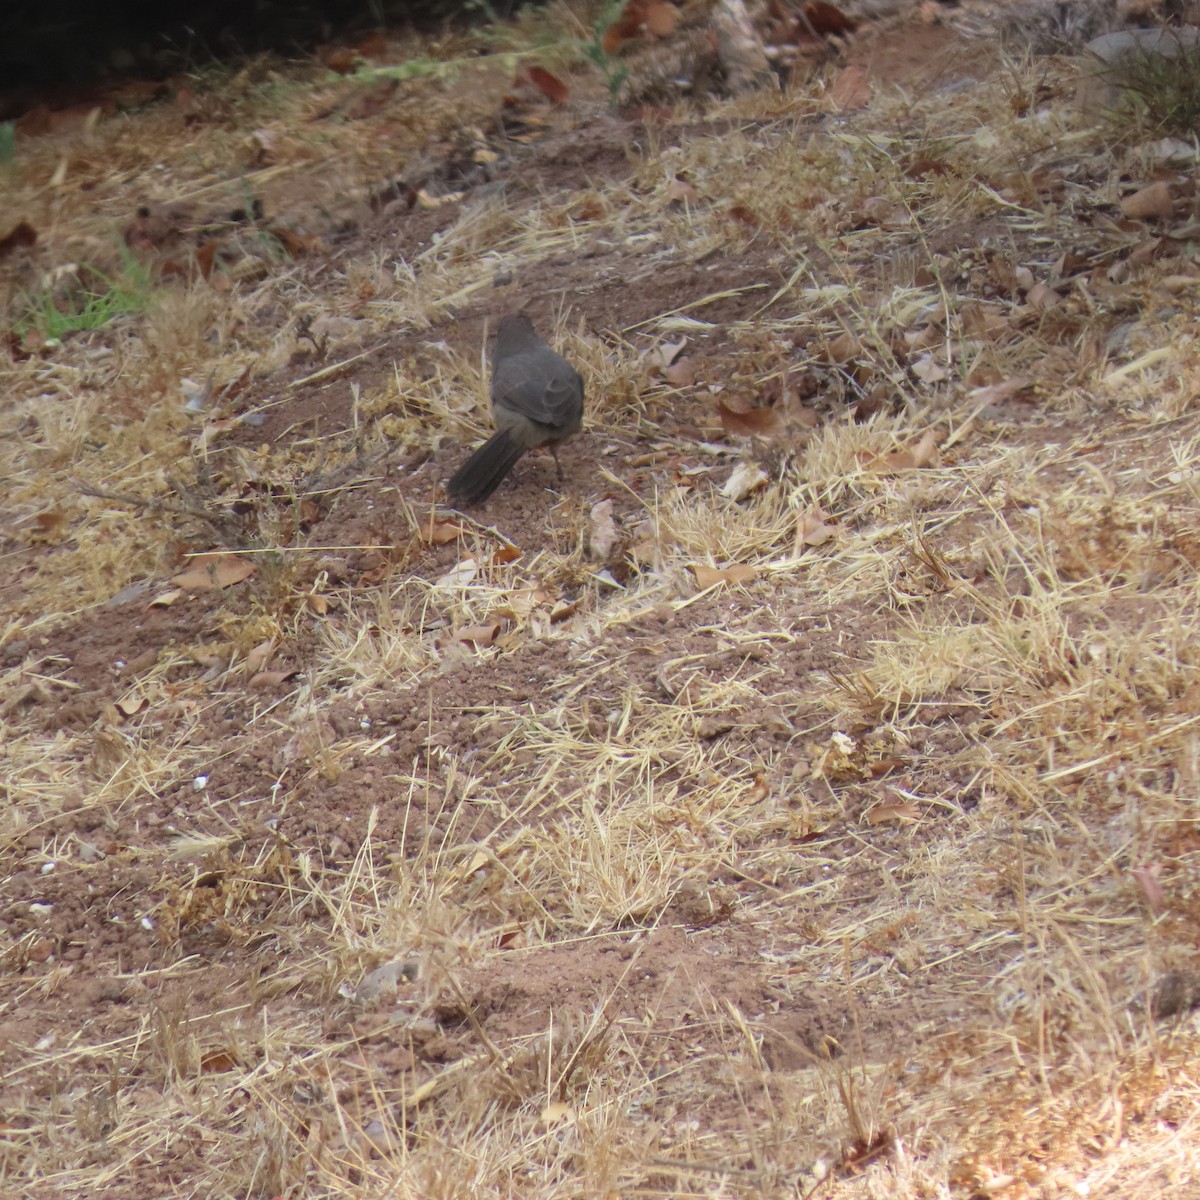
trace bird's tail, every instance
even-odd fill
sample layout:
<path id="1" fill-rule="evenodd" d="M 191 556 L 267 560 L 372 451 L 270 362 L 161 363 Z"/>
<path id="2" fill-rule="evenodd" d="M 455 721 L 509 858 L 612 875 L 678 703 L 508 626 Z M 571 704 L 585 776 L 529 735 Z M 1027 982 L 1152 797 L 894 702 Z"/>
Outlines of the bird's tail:
<path id="1" fill-rule="evenodd" d="M 447 490 L 450 497 L 468 504 L 480 503 L 488 498 L 511 471 L 526 449 L 505 429 L 500 429 L 471 456 L 448 481 Z"/>

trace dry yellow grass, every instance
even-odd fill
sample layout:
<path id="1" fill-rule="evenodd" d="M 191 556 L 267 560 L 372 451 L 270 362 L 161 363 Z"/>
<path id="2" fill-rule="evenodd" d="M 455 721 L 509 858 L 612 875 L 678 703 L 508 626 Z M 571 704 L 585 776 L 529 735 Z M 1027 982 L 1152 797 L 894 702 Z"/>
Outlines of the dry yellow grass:
<path id="1" fill-rule="evenodd" d="M 44 231 L 45 256 L 119 258 L 113 233 L 155 178 L 156 202 L 261 191 L 273 212 L 350 208 L 370 232 L 313 261 L 263 256 L 253 278 L 157 288 L 148 310 L 8 365 L 1 459 L 7 560 L 0 691 L 4 900 L 14 935 L 0 947 L 0 1188 L 10 1196 L 1122 1196 L 1186 1195 L 1197 1173 L 1195 958 L 1198 685 L 1195 364 L 1186 336 L 1196 317 L 1187 249 L 1112 220 L 1118 178 L 1142 156 L 1081 125 L 1047 69 L 998 62 L 969 87 L 878 91 L 866 108 L 830 117 L 817 80 L 675 116 L 667 137 L 631 123 L 616 140 L 635 162 L 585 178 L 538 159 L 533 194 L 468 196 L 435 239 L 397 212 L 401 251 L 381 250 L 365 198 L 400 158 L 487 112 L 482 88 L 440 76 L 402 85 L 387 119 L 331 126 L 311 116 L 358 85 L 274 74 L 215 80 L 201 99 L 238 118 L 180 130 L 161 108 L 21 144 L 5 204 Z M 589 381 L 589 432 L 560 498 L 539 491 L 546 464 L 521 467 L 532 508 L 497 505 L 432 546 L 429 455 L 442 467 L 487 426 L 482 331 L 502 306 L 567 277 L 540 316 Z M 192 550 L 254 550 L 254 582 L 149 608 Z M 613 130 L 599 82 L 580 72 L 562 126 L 565 144 Z M 723 433 L 717 398 L 759 408 L 782 391 L 783 432 L 757 440 Z M 684 337 L 700 356 L 700 385 L 672 387 L 651 376 L 649 348 Z M 249 366 L 253 404 L 187 413 L 181 380 L 235 382 Z M 507 32 L 518 48 L 584 21 L 560 8 Z M 277 164 L 237 178 L 251 130 L 269 128 Z M 99 204 L 54 180 L 60 163 L 106 182 Z M 761 487 L 721 491 L 737 463 L 760 467 Z M 616 503 L 615 551 L 601 554 L 604 494 Z M 803 401 L 785 389 L 809 373 L 823 390 Z M 347 429 L 313 416 L 335 395 Z M 1058 88 L 1028 114 L 1010 100 Z M 878 412 L 857 424 L 848 410 L 873 397 Z M 734 572 L 705 588 L 698 566 Z M 684 265 L 689 287 L 655 283 Z M 818 511 L 828 537 L 804 541 Z"/>

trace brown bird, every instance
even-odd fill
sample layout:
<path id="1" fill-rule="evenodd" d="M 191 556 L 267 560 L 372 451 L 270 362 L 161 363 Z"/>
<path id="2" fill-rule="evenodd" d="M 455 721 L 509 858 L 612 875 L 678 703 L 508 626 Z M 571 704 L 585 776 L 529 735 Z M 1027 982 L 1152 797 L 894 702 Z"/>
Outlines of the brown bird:
<path id="1" fill-rule="evenodd" d="M 584 386 L 579 373 L 539 337 L 527 315 L 509 315 L 500 321 L 494 346 L 491 397 L 497 432 L 471 455 L 447 483 L 449 496 L 466 504 L 481 503 L 491 495 L 528 449 L 549 445 L 561 480 L 562 472 L 557 453 L 558 445 L 582 429 Z"/>

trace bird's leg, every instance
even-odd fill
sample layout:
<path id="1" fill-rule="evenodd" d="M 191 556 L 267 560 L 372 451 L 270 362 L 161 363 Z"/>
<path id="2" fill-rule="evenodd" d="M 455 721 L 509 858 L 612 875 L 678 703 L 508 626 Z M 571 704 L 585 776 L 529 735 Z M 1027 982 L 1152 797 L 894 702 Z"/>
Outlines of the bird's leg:
<path id="1" fill-rule="evenodd" d="M 557 445 L 553 444 L 550 447 L 556 466 L 559 483 L 564 480 L 564 473 L 559 458 Z"/>

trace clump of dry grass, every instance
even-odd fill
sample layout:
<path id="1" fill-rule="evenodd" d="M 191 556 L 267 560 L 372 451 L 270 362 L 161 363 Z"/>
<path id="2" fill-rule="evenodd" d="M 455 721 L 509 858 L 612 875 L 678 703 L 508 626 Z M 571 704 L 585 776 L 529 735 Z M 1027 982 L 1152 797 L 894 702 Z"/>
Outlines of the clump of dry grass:
<path id="1" fill-rule="evenodd" d="M 525 205 L 481 199 L 416 255 L 345 262 L 319 279 L 289 265 L 226 293 L 197 286 L 156 296 L 129 350 L 100 334 L 65 344 L 60 358 L 14 364 L 17 436 L 2 442 L 12 527 L 62 532 L 60 552 L 40 555 L 4 637 L 25 647 L 0 680 L 7 797 L 0 843 L 22 888 L 1 1017 L 12 1021 L 71 992 L 87 962 L 57 960 L 37 925 L 38 882 L 70 870 L 105 886 L 134 860 L 138 890 L 105 897 L 106 913 L 160 941 L 165 965 L 97 980 L 108 1008 L 20 1029 L 4 1081 L 1 1177 L 40 1195 L 122 1188 L 173 1161 L 181 1179 L 213 1194 L 554 1195 L 838 1189 L 838 1194 L 1043 1191 L 1150 1196 L 1194 1168 L 1194 1033 L 1188 1020 L 1155 1026 L 1138 1000 L 1163 968 L 1189 969 L 1192 901 L 1195 435 L 1185 403 L 1189 352 L 1169 346 L 1151 367 L 1182 382 L 1171 399 L 1138 370 L 1113 377 L 1082 343 L 1126 303 L 1092 279 L 1056 281 L 1058 303 L 1040 309 L 1016 281 L 1019 267 L 1047 273 L 1091 202 L 1079 189 L 1051 204 L 1029 180 L 1069 158 L 1108 154 L 1054 111 L 1035 123 L 1002 102 L 1011 76 L 957 95 L 886 96 L 809 134 L 789 98 L 741 99 L 716 123 L 647 154 L 632 177 Z M 486 295 L 497 274 L 624 247 L 623 264 L 763 256 L 762 309 L 726 327 L 735 352 L 703 384 L 760 393 L 796 366 L 825 387 L 817 429 L 765 438 L 666 439 L 663 413 L 695 395 L 648 388 L 643 349 L 653 339 L 714 334 L 723 297 L 708 281 L 643 328 L 596 332 L 566 303 L 553 337 L 587 373 L 595 440 L 617 452 L 667 447 L 684 469 L 657 473 L 628 518 L 630 571 L 607 581 L 587 553 L 589 514 L 569 498 L 547 519 L 544 543 L 510 559 L 494 530 L 466 525 L 452 571 L 397 553 L 392 576 L 360 589 L 303 573 L 288 512 L 263 511 L 251 530 L 272 583 L 249 610 L 216 602 L 204 645 L 172 648 L 122 682 L 130 711 L 113 706 L 69 732 L 43 719 L 72 689 L 54 657 L 53 631 L 134 579 L 164 575 L 176 525 L 73 490 L 71 473 L 109 491 L 156 496 L 185 457 L 215 511 L 253 477 L 298 500 L 371 488 L 365 454 L 426 449 L 480 430 L 487 364 L 435 344 L 357 397 L 349 436 L 298 435 L 269 450 L 199 447 L 177 381 L 292 362 L 298 330 L 248 319 L 297 302 L 355 315 L 368 332 L 424 330 Z M 168 123 L 149 114 L 136 156 L 103 125 L 31 148 L 19 188 L 30 203 L 60 155 L 112 155 L 127 174 L 164 155 Z M 258 646 L 307 645 L 304 674 L 236 709 Z M 252 119 L 298 128 L 317 95 L 241 82 Z M 304 818 L 345 802 L 341 785 L 368 789 L 374 807 L 356 844 Z M 239 137 L 218 126 L 200 138 L 183 192 L 207 188 Z M 314 133 L 284 143 L 276 187 L 339 148 Z M 764 483 L 738 500 L 715 487 L 739 459 L 764 465 Z M 450 708 L 438 688 L 458 670 L 478 683 L 478 703 Z M 399 500 L 390 531 L 399 545 L 429 521 Z M 848 407 L 879 386 L 894 403 L 859 422 Z M 453 635 L 500 614 L 504 635 L 465 644 Z M 797 528 L 819 509 L 830 537 L 806 545 Z M 702 589 L 696 566 L 753 568 Z M 49 832 L 63 813 L 94 816 L 90 832 Z M 1127 254 L 1123 233 L 1099 231 L 1097 254 Z M 524 699 L 490 686 L 516 663 Z M 786 1023 L 809 1011 L 822 1036 L 807 1041 Z M 666 193 L 682 173 L 698 195 L 682 205 Z M 1033 372 L 1019 399 L 987 388 Z M 589 950 L 626 955 L 605 975 Z"/>

